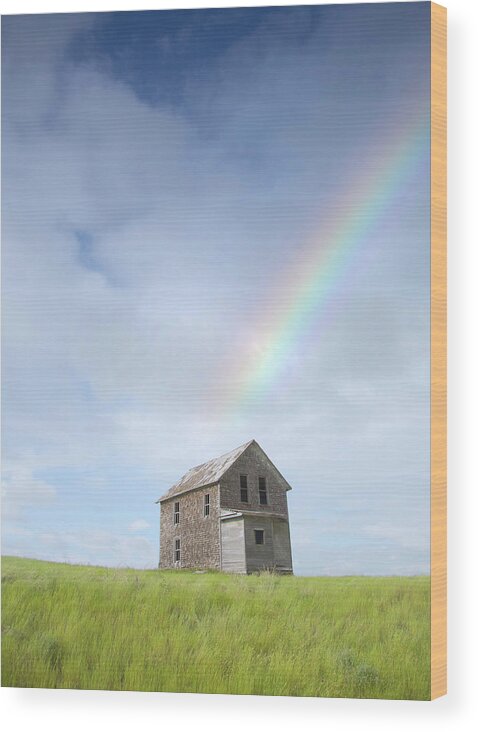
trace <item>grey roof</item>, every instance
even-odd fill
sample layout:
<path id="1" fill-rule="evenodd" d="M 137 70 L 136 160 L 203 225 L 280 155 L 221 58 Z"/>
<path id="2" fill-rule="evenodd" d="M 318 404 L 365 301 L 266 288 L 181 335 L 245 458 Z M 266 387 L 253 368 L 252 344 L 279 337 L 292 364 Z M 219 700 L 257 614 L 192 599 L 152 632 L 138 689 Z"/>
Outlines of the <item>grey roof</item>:
<path id="1" fill-rule="evenodd" d="M 234 463 L 241 454 L 255 441 L 250 439 L 250 441 L 231 451 L 219 457 L 192 468 L 159 499 L 157 503 L 194 489 L 216 483 Z"/>

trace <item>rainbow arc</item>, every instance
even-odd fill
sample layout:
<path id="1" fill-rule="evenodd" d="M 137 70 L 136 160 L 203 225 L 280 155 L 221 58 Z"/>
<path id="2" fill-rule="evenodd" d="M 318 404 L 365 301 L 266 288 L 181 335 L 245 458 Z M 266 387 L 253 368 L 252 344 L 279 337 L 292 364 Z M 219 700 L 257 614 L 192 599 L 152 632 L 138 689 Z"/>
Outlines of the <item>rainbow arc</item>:
<path id="1" fill-rule="evenodd" d="M 343 283 L 357 250 L 394 204 L 418 169 L 422 166 L 429 153 L 429 128 L 426 123 L 402 133 L 378 151 L 376 146 L 366 173 L 359 176 L 338 201 L 341 219 L 318 227 L 306 246 L 300 249 L 295 262 L 282 281 L 277 283 L 270 295 L 272 307 L 268 308 L 266 317 L 259 318 L 249 330 L 250 344 L 241 343 L 241 353 L 245 355 L 237 366 L 237 349 L 234 354 L 234 363 L 219 380 L 226 386 L 226 391 L 219 398 L 221 412 L 228 415 L 240 412 L 255 398 L 268 392 L 278 379 L 287 361 L 300 339 L 309 334 L 311 325 L 315 325 L 326 305 Z"/>

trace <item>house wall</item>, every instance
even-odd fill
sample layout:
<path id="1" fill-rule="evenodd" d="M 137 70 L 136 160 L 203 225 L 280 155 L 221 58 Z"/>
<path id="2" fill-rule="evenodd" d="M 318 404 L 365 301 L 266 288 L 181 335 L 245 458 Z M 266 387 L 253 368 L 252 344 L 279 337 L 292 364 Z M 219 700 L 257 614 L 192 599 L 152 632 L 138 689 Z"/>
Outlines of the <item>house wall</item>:
<path id="1" fill-rule="evenodd" d="M 220 547 L 219 494 L 218 485 L 201 488 L 168 500 L 161 503 L 160 530 L 160 568 L 189 568 L 220 569 Z M 175 538 L 181 539 L 181 560 L 179 566 L 174 560 Z M 210 494 L 210 513 L 208 517 L 204 517 L 204 494 Z M 180 505 L 180 521 L 178 525 L 174 525 L 174 505 L 177 500 Z"/>
<path id="2" fill-rule="evenodd" d="M 280 514 L 288 518 L 287 495 L 286 491 L 287 483 L 273 467 L 265 455 L 256 445 L 252 444 L 237 460 L 234 464 L 221 479 L 220 483 L 221 489 L 221 507 L 237 510 L 252 510 L 267 513 L 272 512 Z M 268 499 L 268 505 L 260 505 L 259 500 L 259 493 L 258 482 L 259 476 L 264 476 L 266 480 Z M 248 483 L 249 503 L 243 503 L 240 499 L 240 474 L 248 475 Z"/>
<path id="3" fill-rule="evenodd" d="M 247 572 L 259 571 L 265 569 L 273 569 L 274 565 L 274 553 L 272 523 L 272 518 L 265 516 L 248 516 L 244 517 L 244 527 L 246 554 L 246 564 Z M 264 530 L 264 544 L 258 546 L 255 542 L 255 529 Z"/>
<path id="4" fill-rule="evenodd" d="M 280 519 L 273 519 L 272 525 L 274 549 L 274 567 L 277 571 L 292 572 L 292 558 L 290 537 L 289 524 L 288 522 Z"/>
<path id="5" fill-rule="evenodd" d="M 292 563 L 288 525 L 287 521 L 265 516 L 244 516 L 244 531 L 247 572 L 254 572 L 266 569 L 287 572 L 292 572 Z M 264 544 L 255 544 L 255 530 L 264 530 Z"/>
<path id="6" fill-rule="evenodd" d="M 242 517 L 237 518 L 221 520 L 221 569 L 226 572 L 241 573 L 246 574 L 246 559 L 244 533 L 244 522 Z"/>

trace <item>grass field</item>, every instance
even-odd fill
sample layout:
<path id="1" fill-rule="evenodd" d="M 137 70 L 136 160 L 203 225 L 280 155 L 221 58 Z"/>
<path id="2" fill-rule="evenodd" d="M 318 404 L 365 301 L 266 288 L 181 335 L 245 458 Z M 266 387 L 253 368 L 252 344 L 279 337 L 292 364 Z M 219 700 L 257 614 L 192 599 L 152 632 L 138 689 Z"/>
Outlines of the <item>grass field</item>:
<path id="1" fill-rule="evenodd" d="M 428 699 L 430 691 L 429 577 L 383 578 L 356 577 L 342 578 L 283 577 L 268 574 L 253 576 L 233 576 L 220 574 L 95 568 L 4 557 L 2 563 L 2 682 L 3 686 L 314 696 Z"/>

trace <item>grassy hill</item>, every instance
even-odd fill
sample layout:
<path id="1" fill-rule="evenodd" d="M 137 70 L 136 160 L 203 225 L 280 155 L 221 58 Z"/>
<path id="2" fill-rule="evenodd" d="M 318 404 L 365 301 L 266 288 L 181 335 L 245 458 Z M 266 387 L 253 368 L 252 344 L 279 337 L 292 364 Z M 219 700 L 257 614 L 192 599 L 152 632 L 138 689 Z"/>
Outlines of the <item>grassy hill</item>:
<path id="1" fill-rule="evenodd" d="M 430 691 L 429 577 L 341 578 L 281 577 L 268 574 L 253 576 L 95 568 L 7 557 L 2 560 L 2 684 L 6 686 L 282 695 L 427 699 Z"/>

